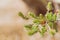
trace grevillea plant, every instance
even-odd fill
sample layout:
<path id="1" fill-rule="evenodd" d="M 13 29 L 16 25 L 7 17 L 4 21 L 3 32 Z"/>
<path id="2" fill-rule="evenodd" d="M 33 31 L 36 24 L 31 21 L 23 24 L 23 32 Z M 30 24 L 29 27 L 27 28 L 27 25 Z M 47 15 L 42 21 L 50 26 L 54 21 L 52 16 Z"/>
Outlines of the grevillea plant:
<path id="1" fill-rule="evenodd" d="M 46 11 L 45 15 L 41 14 L 38 16 L 37 16 L 32 12 L 28 12 L 28 14 L 27 16 L 24 15 L 23 15 L 22 11 L 21 13 L 20 11 L 18 15 L 23 18 L 23 19 L 28 20 L 31 18 L 27 17 L 28 16 L 29 16 L 33 19 L 32 23 L 33 22 L 32 24 L 27 24 L 24 26 L 28 32 L 29 35 L 32 35 L 38 32 L 39 32 L 43 37 L 44 33 L 48 32 L 49 34 L 54 35 L 57 31 L 57 27 L 56 29 L 57 25 L 56 27 L 57 23 L 56 25 L 57 17 L 57 13 L 54 13 L 50 10 L 53 10 L 52 3 L 50 2 L 48 2 L 48 4 L 46 8 L 47 8 L 47 13 Z"/>

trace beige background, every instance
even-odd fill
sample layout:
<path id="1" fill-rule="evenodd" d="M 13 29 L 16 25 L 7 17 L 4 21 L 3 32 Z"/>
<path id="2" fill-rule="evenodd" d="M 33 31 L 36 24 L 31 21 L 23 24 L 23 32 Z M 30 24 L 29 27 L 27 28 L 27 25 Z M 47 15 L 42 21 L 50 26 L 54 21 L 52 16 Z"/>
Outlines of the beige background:
<path id="1" fill-rule="evenodd" d="M 30 21 L 31 20 L 26 21 L 21 18 L 18 16 L 18 12 L 20 11 L 24 13 L 24 15 L 27 15 L 27 11 L 28 12 L 30 8 L 21 0 L 0 0 L 0 40 L 60 40 L 60 33 L 55 33 L 57 34 L 53 37 L 51 37 L 48 33 L 43 37 L 41 37 L 39 33 L 35 34 L 32 36 L 28 36 L 24 28 L 25 27 L 23 27 L 26 22 Z M 55 37 L 55 38 L 54 39 L 54 37 Z"/>

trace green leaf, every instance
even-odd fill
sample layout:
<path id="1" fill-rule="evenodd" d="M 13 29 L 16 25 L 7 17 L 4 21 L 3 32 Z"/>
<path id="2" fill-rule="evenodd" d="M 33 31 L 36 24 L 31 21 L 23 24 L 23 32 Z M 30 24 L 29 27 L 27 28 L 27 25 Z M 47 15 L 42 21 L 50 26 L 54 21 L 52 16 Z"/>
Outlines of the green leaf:
<path id="1" fill-rule="evenodd" d="M 53 28 L 53 24 L 54 26 L 53 22 L 48 22 L 48 26 L 49 24 L 50 28 Z"/>
<path id="2" fill-rule="evenodd" d="M 58 32 L 57 27 L 57 23 L 55 21 L 53 25 L 55 25 L 53 27 L 56 31 L 57 32 Z"/>
<path id="3" fill-rule="evenodd" d="M 28 20 L 29 19 L 26 15 L 24 18 L 24 19 Z"/>
<path id="4" fill-rule="evenodd" d="M 29 31 L 28 32 L 29 35 L 33 35 L 33 34 L 37 33 L 38 29 L 38 26 L 34 24 L 32 27 L 33 28 Z"/>
<path id="5" fill-rule="evenodd" d="M 37 32 L 36 31 L 30 30 L 29 32 L 28 30 L 28 35 L 33 35 Z"/>
<path id="6" fill-rule="evenodd" d="M 43 14 L 40 14 L 39 17 L 40 24 L 45 24 L 46 20 L 44 15 L 43 17 Z"/>
<path id="7" fill-rule="evenodd" d="M 18 12 L 20 13 L 18 15 L 22 17 L 22 18 L 28 20 L 26 19 L 30 19 L 26 16 L 24 16 L 22 12 Z"/>
<path id="8" fill-rule="evenodd" d="M 41 35 L 43 36 L 46 31 L 47 31 L 45 27 L 42 27 L 41 31 L 40 32 Z"/>
<path id="9" fill-rule="evenodd" d="M 36 18 L 36 16 L 33 12 L 29 12 L 29 14 L 32 18 Z"/>
<path id="10" fill-rule="evenodd" d="M 31 30 L 32 26 L 31 24 L 23 26 L 28 30 Z"/>
<path id="11" fill-rule="evenodd" d="M 57 17 L 57 15 L 55 14 L 53 14 L 53 19 L 52 17 L 53 21 L 56 21 Z"/>
<path id="12" fill-rule="evenodd" d="M 26 25 L 25 27 L 27 30 L 29 35 L 31 35 L 35 34 L 38 30 L 38 25 L 34 24 L 35 25 Z"/>
<path id="13" fill-rule="evenodd" d="M 38 24 L 34 24 L 32 27 L 33 32 L 37 32 L 38 30 Z"/>
<path id="14" fill-rule="evenodd" d="M 53 10 L 52 4 L 53 3 L 49 2 L 48 1 L 47 8 L 48 11 Z"/>
<path id="15" fill-rule="evenodd" d="M 46 32 L 46 28 L 44 26 L 42 29 L 42 32 L 46 33 L 44 32 Z"/>
<path id="16" fill-rule="evenodd" d="M 48 32 L 53 36 L 54 36 L 56 32 L 57 31 L 52 29 Z"/>
<path id="17" fill-rule="evenodd" d="M 40 22 L 40 20 L 38 19 L 34 19 L 33 22 L 39 24 Z"/>
<path id="18" fill-rule="evenodd" d="M 20 13 L 18 15 L 22 17 L 23 19 L 24 17 L 24 16 L 22 12 L 18 12 Z"/>
<path id="19" fill-rule="evenodd" d="M 41 19 L 44 17 L 41 13 L 39 16 L 40 20 Z"/>
<path id="20" fill-rule="evenodd" d="M 47 11 L 46 16 L 47 21 L 52 21 L 53 13 L 51 11 L 50 13 L 48 12 Z"/>

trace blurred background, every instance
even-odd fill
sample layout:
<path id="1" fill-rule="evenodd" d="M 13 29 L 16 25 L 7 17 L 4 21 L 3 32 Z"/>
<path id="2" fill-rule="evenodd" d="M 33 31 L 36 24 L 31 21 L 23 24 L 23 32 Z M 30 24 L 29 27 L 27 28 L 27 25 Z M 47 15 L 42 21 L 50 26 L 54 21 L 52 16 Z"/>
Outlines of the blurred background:
<path id="1" fill-rule="evenodd" d="M 53 11 L 52 9 L 53 13 L 54 11 L 60 9 L 60 0 L 23 0 L 29 7 L 35 11 L 36 15 L 41 14 L 39 13 L 45 14 L 47 10 L 46 11 L 46 6 L 48 2 L 52 2 L 53 7 Z"/>
<path id="2" fill-rule="evenodd" d="M 41 12 L 44 16 L 47 10 L 46 8 L 47 4 L 49 1 L 52 2 L 53 8 L 52 12 L 53 10 L 53 12 L 60 9 L 60 0 L 0 0 L 0 38 L 1 36 L 0 40 L 41 40 L 39 39 L 43 40 L 41 39 L 46 40 L 50 40 L 51 39 L 49 35 L 45 35 L 48 36 L 44 38 L 44 39 L 39 36 L 41 35 L 37 33 L 37 34 L 32 36 L 32 37 L 27 35 L 27 34 L 24 29 L 24 24 L 30 21 L 31 21 L 32 20 L 25 21 L 27 20 L 23 20 L 22 18 L 19 17 L 21 16 L 18 16 L 18 13 L 21 12 L 25 15 L 27 15 L 28 11 L 32 11 L 33 12 L 37 15 L 39 15 Z M 55 36 L 56 40 L 60 40 L 60 33 Z M 31 23 L 32 22 L 30 22 L 30 23 Z M 59 24 L 60 26 L 60 23 Z M 60 28 L 59 29 L 60 31 Z M 37 37 L 37 35 L 38 35 L 38 36 Z M 48 37 L 49 37 L 49 38 L 48 39 Z"/>

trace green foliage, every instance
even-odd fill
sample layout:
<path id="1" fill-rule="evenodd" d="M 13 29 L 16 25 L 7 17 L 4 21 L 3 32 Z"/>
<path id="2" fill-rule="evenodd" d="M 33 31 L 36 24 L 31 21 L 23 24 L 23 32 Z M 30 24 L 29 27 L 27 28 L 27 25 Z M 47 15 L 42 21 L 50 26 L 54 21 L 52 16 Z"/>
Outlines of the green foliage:
<path id="1" fill-rule="evenodd" d="M 53 10 L 52 4 L 53 3 L 49 2 L 48 1 L 47 8 L 48 11 Z"/>
<path id="2" fill-rule="evenodd" d="M 38 19 L 34 19 L 33 22 L 39 24 L 40 22 L 40 20 Z"/>
<path id="3" fill-rule="evenodd" d="M 20 13 L 18 15 L 22 17 L 23 19 L 24 17 L 24 16 L 22 12 L 18 12 Z"/>
<path id="4" fill-rule="evenodd" d="M 50 28 L 53 28 L 53 24 L 54 26 L 53 22 L 48 22 L 48 26 L 49 24 Z"/>
<path id="5" fill-rule="evenodd" d="M 56 22 L 57 15 L 55 14 L 54 13 L 52 18 L 54 22 L 55 20 Z"/>
<path id="6" fill-rule="evenodd" d="M 42 19 L 44 16 L 41 14 L 39 14 L 39 18 Z"/>
<path id="7" fill-rule="evenodd" d="M 27 13 L 33 18 L 37 18 L 35 14 L 32 12 Z"/>
<path id="8" fill-rule="evenodd" d="M 52 12 L 48 12 L 47 11 L 46 16 L 47 21 L 52 21 L 53 19 L 52 20 L 53 14 Z"/>
<path id="9" fill-rule="evenodd" d="M 45 27 L 42 27 L 41 31 L 40 32 L 41 35 L 43 36 L 46 31 L 47 31 Z"/>
<path id="10" fill-rule="evenodd" d="M 22 18 L 28 20 L 26 19 L 30 19 L 26 16 L 24 16 L 22 12 L 18 12 L 20 13 L 18 15 L 22 17 Z"/>
<path id="11" fill-rule="evenodd" d="M 32 26 L 30 23 L 29 25 L 25 25 L 25 28 L 29 30 L 33 27 Z"/>
<path id="12" fill-rule="evenodd" d="M 53 36 L 54 36 L 56 32 L 56 30 L 52 30 L 52 29 L 48 32 Z"/>
<path id="13" fill-rule="evenodd" d="M 57 16 L 56 14 L 53 14 L 53 12 L 51 10 L 53 10 L 52 3 L 51 2 L 48 3 L 48 5 L 47 5 L 47 13 L 45 14 L 45 16 L 43 16 L 43 14 L 40 14 L 39 16 L 37 16 L 33 12 L 29 12 L 28 15 L 32 18 L 33 18 L 33 24 L 31 25 L 31 24 L 25 25 L 26 30 L 27 30 L 29 35 L 32 35 L 36 33 L 39 32 L 43 36 L 45 32 L 48 32 L 49 31 L 49 32 L 51 35 L 54 35 L 56 32 L 57 29 L 56 29 L 56 25 L 55 22 L 56 22 Z M 19 12 L 19 14 L 18 15 L 21 16 L 23 19 L 30 19 L 28 17 L 23 15 L 23 13 Z M 46 24 L 48 24 L 48 29 L 47 28 Z M 42 28 L 39 27 L 39 25 L 43 25 L 41 26 Z M 40 31 L 39 29 L 41 29 Z M 49 30 L 47 31 L 47 30 Z M 60 13 L 60 12 L 59 12 Z M 54 25 L 55 25 L 55 26 Z"/>
<path id="14" fill-rule="evenodd" d="M 38 25 L 34 24 L 33 26 L 32 24 L 32 27 L 30 31 L 29 30 L 28 34 L 31 35 L 35 34 L 38 30 Z"/>

